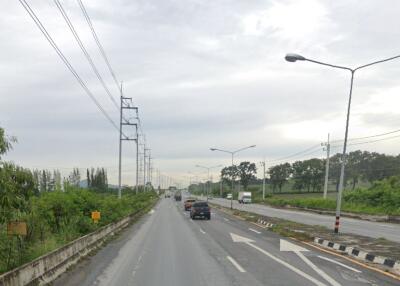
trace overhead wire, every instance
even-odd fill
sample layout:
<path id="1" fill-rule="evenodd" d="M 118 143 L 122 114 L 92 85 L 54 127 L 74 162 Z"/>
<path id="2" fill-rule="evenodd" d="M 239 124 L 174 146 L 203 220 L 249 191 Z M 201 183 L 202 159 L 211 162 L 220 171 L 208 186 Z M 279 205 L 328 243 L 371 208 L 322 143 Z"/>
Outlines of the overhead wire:
<path id="1" fill-rule="evenodd" d="M 24 8 L 35 23 L 36 25 L 45 37 L 60 58 L 67 67 L 90 98 L 94 102 L 97 107 L 106 118 L 113 126 L 118 132 L 120 131 L 118 126 L 97 100 L 85 83 L 62 52 L 52 38 L 40 20 L 26 1 L 27 0 L 18 0 Z"/>
<path id="2" fill-rule="evenodd" d="M 55 3 L 58 9 L 63 17 L 74 37 L 79 46 L 83 53 L 84 53 L 85 57 L 102 85 L 110 99 L 118 110 L 120 108 L 114 97 L 111 93 L 102 77 L 92 59 L 90 55 L 86 49 L 77 32 L 75 28 L 59 0 L 54 0 Z"/>
<path id="3" fill-rule="evenodd" d="M 377 137 L 383 136 L 395 133 L 400 132 L 400 129 L 398 129 L 396 130 L 379 134 L 372 135 L 368 136 L 352 138 L 348 139 L 348 141 L 351 141 L 365 139 Z M 331 143 L 342 142 L 345 140 L 333 140 L 335 141 L 331 141 Z"/>
<path id="4" fill-rule="evenodd" d="M 279 158 L 273 160 L 269 160 L 269 162 L 283 161 L 287 159 L 289 159 L 293 157 L 296 157 L 303 154 L 304 153 L 308 152 L 318 147 L 322 147 L 321 146 L 320 144 L 316 144 L 318 145 L 314 145 L 302 151 L 295 153 L 291 155 Z"/>
<path id="5" fill-rule="evenodd" d="M 90 18 L 82 1 L 81 0 L 77 0 L 83 14 L 91 30 L 94 39 L 107 66 L 113 78 L 118 89 L 119 89 L 119 82 L 116 77 L 115 73 L 112 68 L 104 49 L 98 37 Z"/>

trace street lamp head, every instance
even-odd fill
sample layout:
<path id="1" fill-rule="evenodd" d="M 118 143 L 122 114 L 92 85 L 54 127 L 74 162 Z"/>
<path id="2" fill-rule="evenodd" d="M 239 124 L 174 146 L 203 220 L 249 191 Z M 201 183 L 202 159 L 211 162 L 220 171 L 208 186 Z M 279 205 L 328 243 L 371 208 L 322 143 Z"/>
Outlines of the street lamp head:
<path id="1" fill-rule="evenodd" d="M 211 151 L 215 151 L 217 149 L 215 148 L 210 148 Z"/>
<path id="2" fill-rule="evenodd" d="M 253 148 L 257 146 L 256 145 L 253 145 L 249 146 L 249 148 Z"/>
<path id="3" fill-rule="evenodd" d="M 292 53 L 288 53 L 285 57 L 285 60 L 289 62 L 297 62 L 295 61 L 300 60 L 302 61 L 306 60 L 306 58 L 300 55 Z"/>

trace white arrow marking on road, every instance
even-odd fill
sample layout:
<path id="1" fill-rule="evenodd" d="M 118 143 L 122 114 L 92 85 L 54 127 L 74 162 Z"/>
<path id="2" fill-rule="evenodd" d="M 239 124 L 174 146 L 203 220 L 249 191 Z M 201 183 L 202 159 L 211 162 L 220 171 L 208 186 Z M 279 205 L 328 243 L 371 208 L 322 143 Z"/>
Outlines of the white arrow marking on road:
<path id="1" fill-rule="evenodd" d="M 353 271 L 357 273 L 361 273 L 363 272 L 359 270 L 346 265 L 342 263 L 332 259 L 322 256 L 317 256 L 320 258 L 324 260 L 329 261 L 333 263 L 337 264 L 343 267 Z"/>
<path id="2" fill-rule="evenodd" d="M 230 232 L 231 237 L 234 242 L 241 242 L 247 244 L 247 245 L 252 247 L 279 263 L 308 280 L 315 284 L 315 285 L 322 286 L 326 286 L 326 284 L 322 283 L 306 273 L 288 263 L 273 255 L 261 248 L 253 244 L 254 240 L 238 235 L 231 233 Z"/>
<path id="3" fill-rule="evenodd" d="M 308 265 L 333 286 L 341 286 L 341 284 L 340 284 L 332 278 L 310 261 L 307 257 L 302 254 L 302 252 L 307 252 L 308 250 L 302 247 L 290 242 L 286 240 L 280 239 L 280 251 L 290 251 L 295 253 L 296 254 Z"/>

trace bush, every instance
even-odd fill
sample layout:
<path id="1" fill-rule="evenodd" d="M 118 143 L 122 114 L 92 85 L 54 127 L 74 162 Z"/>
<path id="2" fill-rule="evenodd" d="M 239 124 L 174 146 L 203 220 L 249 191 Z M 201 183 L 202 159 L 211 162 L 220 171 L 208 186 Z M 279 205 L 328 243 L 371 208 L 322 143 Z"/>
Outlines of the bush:
<path id="1" fill-rule="evenodd" d="M 19 220 L 27 222 L 28 232 L 26 237 L 17 236 L 9 238 L 6 233 L 6 224 L 0 224 L 0 273 L 11 269 L 29 261 L 54 249 L 68 242 L 93 231 L 100 227 L 120 219 L 128 215 L 146 207 L 158 196 L 153 192 L 141 193 L 137 195 L 133 194 L 124 195 L 120 201 L 115 194 L 98 193 L 93 191 L 77 188 L 71 188 L 65 192 L 58 191 L 42 193 L 38 196 L 32 196 L 27 200 L 25 205 L 29 205 L 28 211 L 23 212 L 19 211 L 18 216 Z M 91 219 L 91 212 L 96 210 L 101 212 L 101 218 L 98 224 L 94 224 Z"/>

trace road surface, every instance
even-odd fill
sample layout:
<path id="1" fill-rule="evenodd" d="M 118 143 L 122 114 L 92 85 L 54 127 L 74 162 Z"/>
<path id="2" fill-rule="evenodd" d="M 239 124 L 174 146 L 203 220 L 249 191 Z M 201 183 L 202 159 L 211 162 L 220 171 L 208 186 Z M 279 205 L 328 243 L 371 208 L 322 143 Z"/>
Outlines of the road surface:
<path id="1" fill-rule="evenodd" d="M 94 255 L 85 259 L 54 282 L 54 285 L 101 285 L 178 286 L 182 285 L 201 286 L 215 286 L 242 285 L 251 286 L 274 285 L 296 285 L 300 286 L 321 285 L 383 285 L 399 285 L 400 282 L 379 273 L 352 264 L 344 259 L 306 248 L 255 225 L 228 216 L 216 210 L 212 210 L 212 220 L 198 220 L 192 221 L 184 210 L 181 202 L 176 202 L 171 199 L 162 199 L 158 205 L 138 222 L 125 230 Z"/>
<path id="2" fill-rule="evenodd" d="M 280 209 L 258 204 L 240 204 L 236 201 L 233 201 L 233 207 L 240 210 L 247 211 L 270 217 L 275 217 L 289 220 L 301 223 L 313 225 L 320 225 L 333 229 L 335 220 L 335 216 L 324 215 L 302 211 Z M 395 224 L 378 222 L 374 222 L 350 218 L 341 217 L 340 222 L 340 232 L 361 235 L 374 238 L 378 238 L 382 237 L 391 241 L 400 242 L 400 224 Z M 218 198 L 214 198 L 211 202 L 226 207 L 230 207 L 230 200 Z"/>

